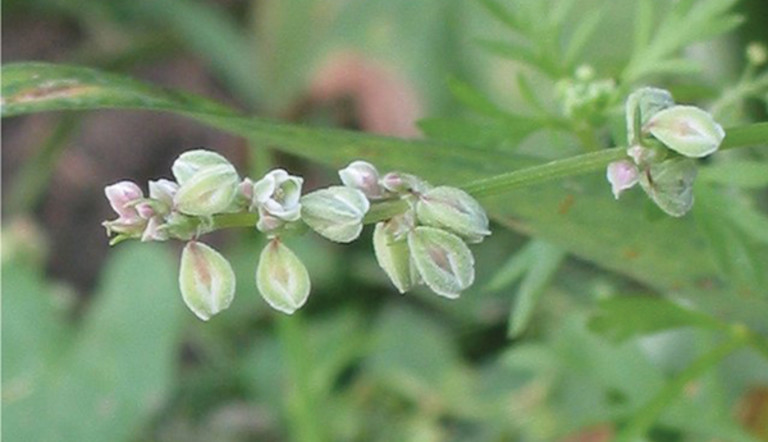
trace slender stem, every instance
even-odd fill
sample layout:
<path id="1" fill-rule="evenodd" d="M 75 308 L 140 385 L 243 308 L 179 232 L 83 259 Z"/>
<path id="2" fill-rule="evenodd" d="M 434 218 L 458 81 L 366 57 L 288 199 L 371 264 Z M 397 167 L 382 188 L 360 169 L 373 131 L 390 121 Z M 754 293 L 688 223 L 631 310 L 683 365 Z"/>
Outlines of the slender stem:
<path id="1" fill-rule="evenodd" d="M 580 155 L 564 159 L 552 161 L 547 163 L 475 181 L 463 186 L 464 190 L 477 197 L 486 197 L 502 193 L 517 188 L 545 182 L 569 176 L 577 175 L 604 169 L 609 163 L 626 157 L 625 148 L 617 147 Z"/>
<path id="2" fill-rule="evenodd" d="M 363 224 L 374 224 L 378 222 L 388 220 L 394 216 L 405 212 L 409 207 L 408 201 L 402 200 L 395 200 L 393 201 L 389 201 L 373 204 L 363 220 Z"/>
<path id="3" fill-rule="evenodd" d="M 730 338 L 702 356 L 681 372 L 639 410 L 615 440 L 619 442 L 631 442 L 643 436 L 664 410 L 682 394 L 687 385 L 707 372 L 719 363 L 727 356 L 748 343 L 749 336 L 743 329 L 735 327 Z"/>

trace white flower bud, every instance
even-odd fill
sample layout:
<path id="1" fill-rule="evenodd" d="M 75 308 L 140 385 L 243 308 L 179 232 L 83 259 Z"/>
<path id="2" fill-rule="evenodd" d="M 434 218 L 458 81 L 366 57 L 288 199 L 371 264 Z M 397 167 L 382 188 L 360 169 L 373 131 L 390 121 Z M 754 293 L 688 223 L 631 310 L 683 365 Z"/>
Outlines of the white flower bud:
<path id="1" fill-rule="evenodd" d="M 284 169 L 277 169 L 269 172 L 260 180 L 254 184 L 251 193 L 252 197 L 251 210 L 263 210 L 273 217 L 285 221 L 297 221 L 300 217 L 300 212 L 301 208 L 299 203 L 302 189 L 303 179 L 300 177 L 289 175 Z"/>
<path id="2" fill-rule="evenodd" d="M 308 273 L 304 265 L 295 254 L 278 239 L 273 239 L 266 245 L 261 254 L 256 273 L 256 279 L 257 287 L 261 295 L 271 307 L 284 313 L 291 314 L 304 305 L 310 293 L 310 281 Z"/>
<path id="3" fill-rule="evenodd" d="M 379 182 L 379 174 L 376 168 L 370 163 L 363 161 L 354 161 L 345 168 L 340 170 L 338 173 L 342 183 L 346 186 L 361 190 L 369 199 L 379 199 L 384 197 L 385 192 Z"/>
<path id="4" fill-rule="evenodd" d="M 228 208 L 235 198 L 239 182 L 239 178 L 233 166 L 229 165 L 218 165 L 204 168 L 200 170 L 185 181 L 179 188 L 174 197 L 174 205 L 177 210 L 185 214 L 199 216 L 207 216 L 222 212 Z"/>
<path id="5" fill-rule="evenodd" d="M 219 154 L 209 150 L 200 149 L 185 152 L 176 159 L 172 166 L 172 172 L 178 183 L 182 185 L 192 178 L 196 174 L 202 170 L 210 167 L 219 166 L 230 166 L 234 171 L 234 166 L 225 158 Z"/>
<path id="6" fill-rule="evenodd" d="M 716 123 L 710 114 L 694 106 L 674 106 L 663 110 L 653 115 L 644 128 L 669 148 L 687 157 L 698 158 L 706 156 L 716 151 L 725 137 L 725 133 L 722 127 Z"/>
<path id="7" fill-rule="evenodd" d="M 491 233 L 488 227 L 489 222 L 486 213 L 480 204 L 466 192 L 453 187 L 441 186 L 432 189 L 421 195 L 416 205 L 416 214 L 420 223 L 429 226 L 442 228 L 460 236 L 470 243 L 477 243 L 482 241 L 484 237 Z"/>
<path id="8" fill-rule="evenodd" d="M 235 275 L 228 261 L 214 249 L 195 240 L 187 243 L 182 252 L 179 282 L 183 300 L 193 313 L 201 319 L 205 321 L 219 312 L 229 307 L 235 294 Z"/>
<path id="9" fill-rule="evenodd" d="M 637 167 L 632 161 L 626 160 L 621 160 L 610 163 L 608 166 L 606 174 L 608 180 L 611 184 L 613 193 L 616 199 L 619 199 L 620 195 L 623 191 L 631 188 L 638 182 L 640 173 Z"/>
<path id="10" fill-rule="evenodd" d="M 411 260 L 407 240 L 404 238 L 398 240 L 389 230 L 388 223 L 381 222 L 376 224 L 373 236 L 373 242 L 375 255 L 379 265 L 384 271 L 400 293 L 404 293 L 414 286 L 414 269 Z"/>
<path id="11" fill-rule="evenodd" d="M 421 277 L 430 289 L 442 296 L 449 298 L 457 298 L 461 291 L 469 287 L 474 282 L 474 257 L 469 249 L 462 239 L 453 234 L 437 228 L 420 226 L 416 228 L 409 234 L 407 239 L 412 259 Z"/>
<path id="12" fill-rule="evenodd" d="M 368 201 L 362 191 L 348 187 L 340 186 L 333 186 L 328 188 L 319 190 L 308 194 L 301 198 L 301 218 L 307 225 L 321 235 L 335 242 L 347 243 L 356 239 L 362 231 L 362 221 L 370 206 Z"/>
<path id="13" fill-rule="evenodd" d="M 169 208 L 173 206 L 173 199 L 179 188 L 178 184 L 172 181 L 165 179 L 161 179 L 154 181 L 149 181 L 149 194 L 150 198 L 160 201 Z"/>

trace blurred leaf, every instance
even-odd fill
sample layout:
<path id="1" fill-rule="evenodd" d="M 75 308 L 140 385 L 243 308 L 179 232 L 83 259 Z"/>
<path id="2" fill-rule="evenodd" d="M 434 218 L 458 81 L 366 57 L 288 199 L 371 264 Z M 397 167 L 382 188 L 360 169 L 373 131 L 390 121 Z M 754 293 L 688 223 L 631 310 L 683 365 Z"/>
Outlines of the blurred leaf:
<path id="1" fill-rule="evenodd" d="M 3 326 L 2 393 L 2 402 L 4 411 L 15 408 L 18 401 L 24 401 L 41 387 L 43 375 L 50 366 L 56 363 L 69 344 L 72 331 L 56 309 L 53 291 L 44 281 L 44 274 L 19 261 L 3 262 L 2 292 L 3 296 L 2 322 Z M 7 424 L 13 424 L 7 419 Z"/>
<path id="2" fill-rule="evenodd" d="M 699 179 L 711 183 L 733 186 L 744 188 L 760 188 L 768 186 L 768 163 L 744 160 L 738 161 L 724 161 L 714 163 L 700 169 L 699 175 Z"/>
<path id="3" fill-rule="evenodd" d="M 137 244 L 116 249 L 105 273 L 103 286 L 69 351 L 54 363 L 46 366 L 40 384 L 27 396 L 10 404 L 4 404 L 4 436 L 14 440 L 46 441 L 131 440 L 166 399 L 173 378 L 181 314 L 183 308 L 176 282 L 176 269 L 163 247 Z"/>
<path id="4" fill-rule="evenodd" d="M 634 296 L 630 297 L 614 297 L 599 302 L 599 309 L 589 321 L 589 328 L 593 331 L 616 341 L 623 341 L 639 335 L 650 334 L 681 327 L 698 327 L 712 329 L 723 329 L 723 324 L 708 315 L 685 308 L 664 299 L 648 297 Z"/>
<path id="5" fill-rule="evenodd" d="M 739 293 L 756 295 L 762 292 L 766 285 L 766 264 L 768 257 L 768 247 L 759 247 L 745 235 L 731 219 L 741 217 L 741 213 L 733 210 L 731 201 L 733 198 L 710 186 L 701 183 L 696 187 L 698 206 L 695 216 L 698 224 L 711 246 L 710 251 L 718 264 L 720 272 Z"/>
<path id="6" fill-rule="evenodd" d="M 555 274 L 565 256 L 564 251 L 559 247 L 540 240 L 532 240 L 529 258 L 530 262 L 527 271 L 515 296 L 513 306 L 510 313 L 508 336 L 512 338 L 517 338 L 526 330 L 532 318 L 534 309 L 540 297 Z"/>

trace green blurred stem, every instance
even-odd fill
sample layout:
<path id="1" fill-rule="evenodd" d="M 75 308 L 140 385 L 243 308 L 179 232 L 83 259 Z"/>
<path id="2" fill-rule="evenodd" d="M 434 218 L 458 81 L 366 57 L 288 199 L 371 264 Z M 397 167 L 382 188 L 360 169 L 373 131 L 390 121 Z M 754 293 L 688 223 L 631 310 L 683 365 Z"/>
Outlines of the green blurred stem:
<path id="1" fill-rule="evenodd" d="M 283 358 L 286 374 L 283 378 L 285 383 L 287 411 L 288 418 L 290 422 L 291 439 L 298 442 L 320 442 L 326 440 L 322 431 L 321 418 L 323 411 L 317 404 L 310 377 L 311 373 L 311 354 L 308 347 L 308 334 L 300 315 L 291 316 L 279 315 L 277 319 L 278 331 L 283 350 Z"/>
<path id="2" fill-rule="evenodd" d="M 731 337 L 695 361 L 681 372 L 636 413 L 616 438 L 616 442 L 631 442 L 637 440 L 644 435 L 666 408 L 682 395 L 687 385 L 713 368 L 734 351 L 748 344 L 750 340 L 750 333 L 742 327 L 732 327 Z"/>

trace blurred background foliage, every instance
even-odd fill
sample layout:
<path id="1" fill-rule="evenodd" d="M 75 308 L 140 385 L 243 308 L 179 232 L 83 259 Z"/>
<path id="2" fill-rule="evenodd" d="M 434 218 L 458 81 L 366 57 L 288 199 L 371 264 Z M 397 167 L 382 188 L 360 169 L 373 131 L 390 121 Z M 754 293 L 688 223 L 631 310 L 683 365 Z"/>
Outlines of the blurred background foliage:
<path id="1" fill-rule="evenodd" d="M 240 282 L 231 308 L 205 325 L 184 309 L 176 284 L 178 244 L 122 244 L 110 251 L 99 221 L 111 216 L 101 189 L 124 177 L 139 181 L 167 175 L 174 156 L 201 145 L 221 151 L 252 177 L 278 165 L 303 174 L 310 189 L 335 181 L 329 145 L 305 151 L 237 137 L 176 116 L 150 112 L 38 113 L 3 121 L 3 436 L 10 440 L 102 441 L 399 440 L 649 441 L 768 440 L 768 350 L 728 347 L 744 323 L 755 336 L 768 333 L 767 259 L 768 157 L 764 148 L 719 154 L 702 167 L 695 212 L 683 220 L 665 219 L 636 192 L 615 203 L 602 176 L 571 179 L 485 200 L 496 222 L 493 238 L 476 248 L 478 283 L 453 303 L 423 291 L 398 297 L 374 261 L 369 236 L 352 246 L 336 246 L 309 235 L 290 243 L 312 274 L 313 290 L 308 306 L 291 318 L 269 310 L 251 283 L 262 240 L 255 231 L 224 232 L 211 238 L 232 262 Z M 5 0 L 3 7 L 3 62 L 38 60 L 91 66 L 202 95 L 260 117 L 406 137 L 425 135 L 465 146 L 481 158 L 498 158 L 498 163 L 463 169 L 384 157 L 385 163 L 449 184 L 506 170 L 524 160 L 532 163 L 623 143 L 622 100 L 634 86 L 650 84 L 671 89 L 678 101 L 707 105 L 726 127 L 766 119 L 768 92 L 765 70 L 745 62 L 744 48 L 750 41 L 768 42 L 764 21 L 768 8 L 761 0 L 648 1 L 554 0 L 397 0 L 385 1 Z M 600 93 L 585 99 L 579 88 L 591 85 Z M 347 155 L 366 156 L 366 145 L 356 145 Z"/>

